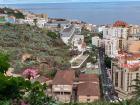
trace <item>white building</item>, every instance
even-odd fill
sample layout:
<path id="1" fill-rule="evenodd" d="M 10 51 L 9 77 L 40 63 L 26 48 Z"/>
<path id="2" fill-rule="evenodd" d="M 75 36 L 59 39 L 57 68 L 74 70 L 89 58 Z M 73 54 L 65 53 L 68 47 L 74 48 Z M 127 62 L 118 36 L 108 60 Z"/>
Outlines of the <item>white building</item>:
<path id="1" fill-rule="evenodd" d="M 97 28 L 97 32 L 103 32 L 103 31 L 106 26 L 98 26 Z"/>
<path id="2" fill-rule="evenodd" d="M 128 43 L 126 43 L 128 35 L 128 28 L 114 27 L 110 27 L 108 28 L 104 28 L 103 31 L 103 38 L 105 46 L 106 54 L 110 57 L 115 57 L 118 53 L 120 51 L 123 49 L 124 51 L 126 48 L 126 44 Z"/>
<path id="3" fill-rule="evenodd" d="M 99 47 L 100 45 L 101 40 L 98 36 L 94 36 L 93 38 L 92 36 L 92 45 Z"/>
<path id="4" fill-rule="evenodd" d="M 71 42 L 73 46 L 74 49 L 75 47 L 78 51 L 83 52 L 85 51 L 85 48 L 83 48 L 84 39 L 84 35 L 74 35 L 74 36 Z"/>
<path id="5" fill-rule="evenodd" d="M 108 28 L 104 28 L 103 31 L 103 38 L 121 38 L 121 37 L 125 39 L 127 39 L 128 33 L 128 28 L 114 27 L 110 27 Z"/>
<path id="6" fill-rule="evenodd" d="M 55 21 L 46 23 L 45 26 L 47 28 L 50 30 L 55 30 L 56 29 L 57 31 L 58 28 L 62 28 L 60 29 L 63 30 L 66 28 L 70 27 L 71 24 L 70 21 L 66 21 L 68 20 L 64 21 Z"/>
<path id="7" fill-rule="evenodd" d="M 47 22 L 45 19 L 41 18 L 37 20 L 37 26 L 41 28 L 45 27 L 45 25 Z"/>
<path id="8" fill-rule="evenodd" d="M 71 27 L 65 28 L 61 33 L 60 31 L 61 37 L 62 39 L 65 44 L 69 45 L 71 42 L 74 36 L 75 28 L 75 26 L 73 25 L 69 26 Z"/>

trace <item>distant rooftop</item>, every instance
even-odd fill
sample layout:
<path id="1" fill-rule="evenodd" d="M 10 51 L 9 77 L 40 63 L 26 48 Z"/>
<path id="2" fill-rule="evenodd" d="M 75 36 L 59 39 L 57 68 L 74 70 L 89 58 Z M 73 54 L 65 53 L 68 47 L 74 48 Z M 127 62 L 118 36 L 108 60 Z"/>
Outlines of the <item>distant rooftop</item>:
<path id="1" fill-rule="evenodd" d="M 74 25 L 72 25 L 69 27 L 64 29 L 61 33 L 62 37 L 69 37 L 74 33 L 75 29 Z"/>
<path id="2" fill-rule="evenodd" d="M 118 20 L 119 21 L 116 21 L 113 25 L 113 27 L 128 27 L 129 26 L 126 22 Z"/>

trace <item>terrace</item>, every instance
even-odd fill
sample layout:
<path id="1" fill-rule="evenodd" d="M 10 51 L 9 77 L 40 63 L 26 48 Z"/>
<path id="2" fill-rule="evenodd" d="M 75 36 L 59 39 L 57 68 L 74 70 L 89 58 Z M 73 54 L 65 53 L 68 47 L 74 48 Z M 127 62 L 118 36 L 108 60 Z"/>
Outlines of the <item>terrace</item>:
<path id="1" fill-rule="evenodd" d="M 86 61 L 88 59 L 89 55 L 85 54 L 87 55 L 80 55 L 76 57 L 71 60 L 71 68 L 75 69 L 78 68 L 82 67 L 82 66 Z"/>

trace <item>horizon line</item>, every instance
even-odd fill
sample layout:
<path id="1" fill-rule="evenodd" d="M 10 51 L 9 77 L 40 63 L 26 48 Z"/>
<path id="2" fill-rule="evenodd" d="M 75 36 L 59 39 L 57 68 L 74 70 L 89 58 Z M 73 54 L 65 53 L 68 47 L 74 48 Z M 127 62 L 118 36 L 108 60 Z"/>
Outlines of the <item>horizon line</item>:
<path id="1" fill-rule="evenodd" d="M 68 3 L 112 3 L 125 2 L 140 2 L 140 1 L 134 0 L 136 1 L 129 0 L 131 1 L 127 0 L 129 1 L 102 1 L 104 2 L 98 1 L 91 1 L 79 2 L 80 1 L 74 2 L 33 2 L 25 3 L 27 2 L 19 3 L 4 3 L 0 4 L 1 5 L 6 5 L 19 4 L 44 4 L 42 3 L 49 4 L 60 4 L 65 3 L 63 4 Z"/>

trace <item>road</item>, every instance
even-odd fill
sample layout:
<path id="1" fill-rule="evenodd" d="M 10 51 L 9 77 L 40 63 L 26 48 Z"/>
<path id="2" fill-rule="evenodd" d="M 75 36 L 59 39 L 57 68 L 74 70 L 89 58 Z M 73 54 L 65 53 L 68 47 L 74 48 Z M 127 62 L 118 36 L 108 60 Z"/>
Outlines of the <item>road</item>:
<path id="1" fill-rule="evenodd" d="M 101 74 L 101 82 L 103 94 L 105 100 L 108 101 L 113 101 L 118 100 L 118 98 L 115 93 L 115 91 L 112 80 L 111 80 L 106 67 L 104 62 L 105 50 L 104 48 L 99 48 L 99 59 Z"/>

